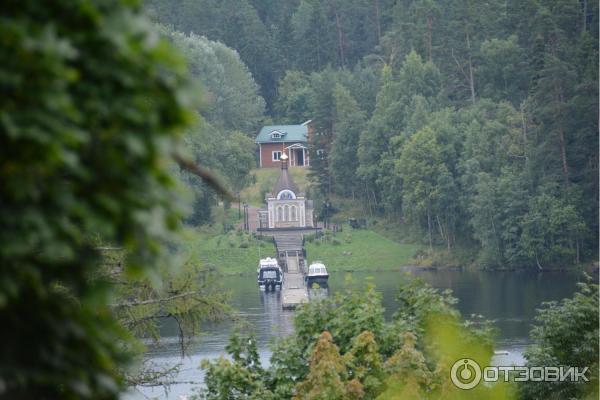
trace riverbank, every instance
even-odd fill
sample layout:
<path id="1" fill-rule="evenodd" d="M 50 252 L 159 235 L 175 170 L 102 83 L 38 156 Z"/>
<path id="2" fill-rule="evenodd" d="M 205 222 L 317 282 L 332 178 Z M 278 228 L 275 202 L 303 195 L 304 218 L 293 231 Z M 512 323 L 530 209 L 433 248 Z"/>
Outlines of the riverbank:
<path id="1" fill-rule="evenodd" d="M 322 260 L 331 272 L 352 271 L 385 271 L 396 270 L 404 266 L 415 265 L 417 261 L 415 257 L 423 248 L 419 245 L 398 243 L 371 230 L 363 229 L 355 229 L 345 226 L 342 232 L 333 233 L 329 232 L 318 239 L 309 235 L 306 241 L 307 257 L 309 261 Z M 227 233 L 217 233 L 215 228 L 200 228 L 188 231 L 184 237 L 184 241 L 182 245 L 208 266 L 212 267 L 225 275 L 245 275 L 255 274 L 259 259 L 269 256 L 274 256 L 274 248 L 271 237 L 259 238 L 247 233 L 238 231 L 231 231 Z"/>
<path id="2" fill-rule="evenodd" d="M 558 272 L 581 271 L 591 274 L 598 274 L 600 267 L 597 256 L 589 255 L 578 264 L 571 264 L 548 266 L 539 269 L 534 266 L 514 266 L 496 265 L 492 267 L 482 264 L 479 255 L 481 249 L 477 243 L 473 242 L 454 243 L 450 250 L 440 244 L 434 244 L 432 252 L 426 244 L 427 239 L 409 231 L 406 226 L 397 222 L 379 218 L 369 218 L 368 227 L 376 233 L 393 241 L 403 243 L 422 243 L 421 250 L 414 255 L 413 265 L 433 269 L 452 269 L 461 268 L 477 270 L 514 271 Z"/>

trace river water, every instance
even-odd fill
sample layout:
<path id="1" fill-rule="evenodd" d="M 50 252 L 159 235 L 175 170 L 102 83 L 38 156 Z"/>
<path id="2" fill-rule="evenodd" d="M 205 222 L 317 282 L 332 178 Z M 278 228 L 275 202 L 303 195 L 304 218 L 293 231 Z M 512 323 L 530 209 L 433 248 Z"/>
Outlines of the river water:
<path id="1" fill-rule="evenodd" d="M 466 318 L 472 314 L 479 314 L 492 321 L 499 331 L 496 343 L 496 351 L 507 351 L 508 355 L 496 356 L 493 362 L 499 365 L 518 365 L 524 362 L 522 352 L 530 342 L 529 333 L 536 309 L 545 301 L 558 300 L 572 296 L 578 282 L 583 279 L 583 274 L 574 272 L 534 272 L 516 271 L 502 272 L 459 270 L 427 270 L 408 267 L 400 271 L 376 272 L 355 272 L 351 274 L 351 285 L 362 285 L 371 281 L 382 294 L 386 317 L 390 317 L 397 307 L 395 297 L 400 280 L 407 279 L 407 273 L 420 278 L 437 288 L 451 289 L 458 300 L 457 307 Z M 224 348 L 235 324 L 231 320 L 217 323 L 206 323 L 202 330 L 203 334 L 196 343 L 192 345 L 186 357 L 181 359 L 176 327 L 167 321 L 161 330 L 162 338 L 159 346 L 150 348 L 147 356 L 155 365 L 170 366 L 180 363 L 181 368 L 176 380 L 187 383 L 172 385 L 167 393 L 163 388 L 146 388 L 125 397 L 133 399 L 153 398 L 168 399 L 179 399 L 183 396 L 192 394 L 192 388 L 199 386 L 205 375 L 199 367 L 201 359 L 212 359 L 224 354 Z M 269 344 L 277 337 L 283 336 L 293 331 L 293 312 L 281 310 L 279 292 L 271 293 L 259 292 L 254 276 L 232 276 L 222 279 L 222 285 L 232 291 L 231 304 L 237 311 L 237 316 L 246 320 L 255 333 L 262 362 L 267 364 L 270 355 Z M 330 293 L 343 289 L 348 277 L 348 273 L 333 273 L 330 277 Z"/>

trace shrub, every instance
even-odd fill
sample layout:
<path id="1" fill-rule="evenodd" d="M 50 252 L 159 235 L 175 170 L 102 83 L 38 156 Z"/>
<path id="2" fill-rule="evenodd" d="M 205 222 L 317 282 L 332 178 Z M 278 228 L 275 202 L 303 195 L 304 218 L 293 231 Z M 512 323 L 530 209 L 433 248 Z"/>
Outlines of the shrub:
<path id="1" fill-rule="evenodd" d="M 529 366 L 571 366 L 590 369 L 585 375 L 590 381 L 586 383 L 580 383 L 568 381 L 562 382 L 523 382 L 519 387 L 523 399 L 543 399 L 598 398 L 598 355 L 599 321 L 598 308 L 599 304 L 598 285 L 583 283 L 577 293 L 571 298 L 564 299 L 560 302 L 548 302 L 539 310 L 535 319 L 536 323 L 531 333 L 535 343 L 526 350 L 525 355 Z"/>
<path id="2" fill-rule="evenodd" d="M 451 385 L 449 372 L 452 361 L 468 355 L 483 364 L 489 363 L 494 350 L 487 339 L 488 331 L 480 331 L 462 322 L 453 306 L 455 300 L 447 293 L 436 290 L 417 280 L 402 284 L 398 298 L 400 306 L 391 322 L 385 322 L 381 294 L 370 284 L 366 290 L 347 289 L 329 297 L 311 301 L 298 308 L 294 317 L 295 332 L 275 343 L 269 367 L 262 367 L 252 340 L 237 333 L 231 338 L 228 348 L 232 362 L 223 359 L 203 362 L 203 368 L 207 370 L 205 396 L 210 400 L 229 398 L 256 398 L 267 399 L 280 398 L 341 400 L 360 399 L 487 399 L 506 400 L 512 398 L 502 381 L 492 387 L 481 385 L 467 393 Z"/>
<path id="3" fill-rule="evenodd" d="M 304 238 L 307 243 L 311 243 L 315 241 L 316 239 L 316 233 L 310 233 L 312 234 L 308 234 L 304 235 Z"/>

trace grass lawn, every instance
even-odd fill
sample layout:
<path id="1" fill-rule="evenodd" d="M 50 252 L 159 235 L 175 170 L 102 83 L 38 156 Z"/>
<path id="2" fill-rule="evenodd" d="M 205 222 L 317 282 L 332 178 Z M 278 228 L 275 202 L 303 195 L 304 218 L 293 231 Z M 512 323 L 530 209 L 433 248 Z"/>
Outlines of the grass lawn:
<path id="1" fill-rule="evenodd" d="M 369 230 L 353 230 L 346 226 L 343 232 L 338 233 L 327 240 L 321 239 L 306 244 L 307 255 L 309 263 L 315 260 L 323 261 L 330 271 L 373 271 L 394 269 L 404 265 L 414 264 L 413 256 L 422 246 L 411 244 L 400 244 Z M 183 246 L 189 254 L 207 264 L 215 267 L 222 273 L 227 275 L 238 274 L 254 274 L 260 258 L 274 255 L 274 247 L 268 238 L 264 240 L 253 238 L 249 235 L 236 232 L 218 233 L 218 228 L 206 229 L 188 231 L 185 235 Z"/>
<path id="2" fill-rule="evenodd" d="M 250 235 L 244 234 L 240 235 L 233 231 L 226 234 L 202 230 L 196 230 L 186 233 L 183 245 L 191 255 L 208 265 L 213 266 L 220 272 L 226 275 L 249 274 L 254 274 L 258 265 L 259 259 L 268 256 L 274 256 L 274 247 L 272 243 L 252 238 Z"/>
<path id="3" fill-rule="evenodd" d="M 414 264 L 413 257 L 422 246 L 413 244 L 401 244 L 386 238 L 370 230 L 361 229 L 354 230 L 345 225 L 344 231 L 338 233 L 328 241 L 316 241 L 306 244 L 307 255 L 309 262 L 316 260 L 322 261 L 330 271 L 365 271 L 388 270 L 407 265 Z"/>
<path id="4" fill-rule="evenodd" d="M 418 264 L 413 258 L 423 246 L 416 244 L 403 244 L 369 229 L 354 230 L 347 225 L 343 225 L 343 231 L 335 234 L 329 233 L 319 239 L 310 240 L 307 235 L 306 247 L 308 261 L 320 260 L 332 271 L 371 271 L 392 270 L 402 266 Z M 246 233 L 231 231 L 223 234 L 223 224 L 236 226 L 239 222 L 237 209 L 235 206 L 225 212 L 221 206 L 213 209 L 214 224 L 186 231 L 182 245 L 190 256 L 218 269 L 222 273 L 227 275 L 254 274 L 260 258 L 276 255 L 271 239 L 259 240 Z M 257 203 L 262 191 L 261 187 L 271 190 L 279 173 L 278 169 L 260 169 L 253 172 L 257 175 L 257 183 L 242 193 L 242 199 L 249 200 L 253 195 Z M 291 172 L 300 188 L 306 187 L 306 169 L 292 168 Z"/>

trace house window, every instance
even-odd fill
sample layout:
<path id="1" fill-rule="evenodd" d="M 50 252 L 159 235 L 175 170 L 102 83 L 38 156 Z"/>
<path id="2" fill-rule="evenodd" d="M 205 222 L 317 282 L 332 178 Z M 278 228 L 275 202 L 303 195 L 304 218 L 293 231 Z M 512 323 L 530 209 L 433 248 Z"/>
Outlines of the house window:
<path id="1" fill-rule="evenodd" d="M 273 151 L 272 154 L 272 160 L 275 161 L 279 161 L 282 154 L 282 152 L 280 151 Z"/>

